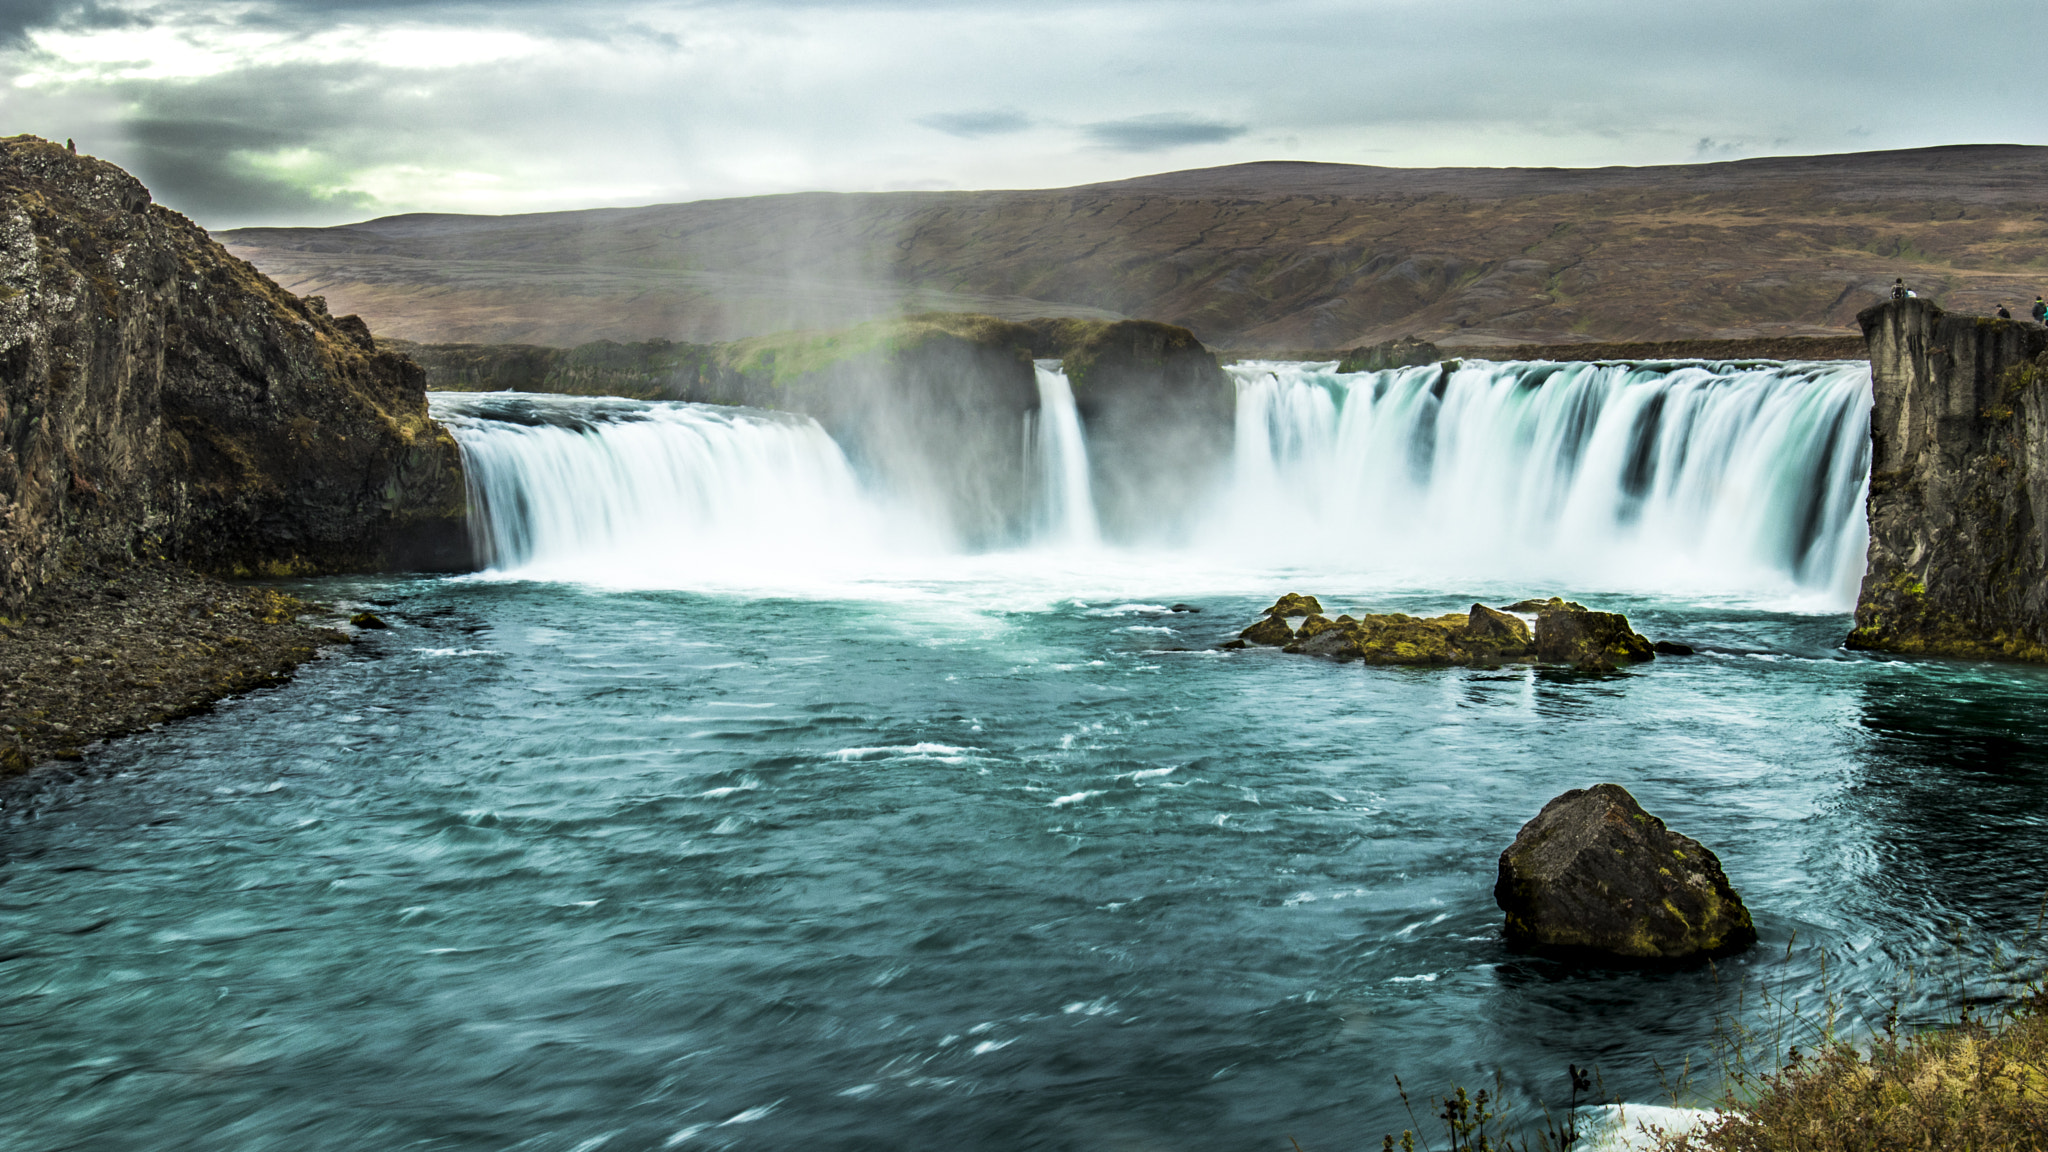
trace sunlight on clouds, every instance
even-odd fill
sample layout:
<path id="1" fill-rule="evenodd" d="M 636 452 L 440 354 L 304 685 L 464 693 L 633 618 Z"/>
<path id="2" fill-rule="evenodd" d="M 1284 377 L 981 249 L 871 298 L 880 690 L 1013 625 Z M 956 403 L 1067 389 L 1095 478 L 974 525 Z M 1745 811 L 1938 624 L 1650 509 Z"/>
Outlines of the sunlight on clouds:
<path id="1" fill-rule="evenodd" d="M 36 56 L 13 82 L 19 87 L 121 80 L 171 80 L 210 77 L 245 68 L 295 64 L 367 63 L 389 68 L 419 70 L 459 67 L 538 55 L 548 50 L 547 43 L 517 31 L 420 27 L 379 29 L 348 25 L 307 35 L 227 29 L 209 25 L 165 26 L 100 30 L 89 32 L 35 31 L 30 36 Z"/>
<path id="2" fill-rule="evenodd" d="M 430 210 L 466 212 L 503 213 L 553 209 L 565 201 L 576 203 L 602 202 L 614 198 L 652 197 L 668 189 L 611 182 L 589 187 L 551 183 L 535 186 L 500 173 L 458 169 L 440 169 L 414 164 L 388 164 L 370 167 L 351 174 L 350 189 L 368 194 L 381 203 L 425 206 Z"/>

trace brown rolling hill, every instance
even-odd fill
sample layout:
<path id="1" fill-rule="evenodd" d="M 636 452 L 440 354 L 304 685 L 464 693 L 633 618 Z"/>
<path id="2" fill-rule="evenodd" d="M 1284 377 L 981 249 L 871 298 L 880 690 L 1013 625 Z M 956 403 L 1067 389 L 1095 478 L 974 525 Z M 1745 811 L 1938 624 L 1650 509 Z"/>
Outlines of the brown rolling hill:
<path id="1" fill-rule="evenodd" d="M 1561 169 L 1405 169 L 1295 162 L 1250 163 L 1057 190 L 783 195 L 517 216 L 403 215 L 333 228 L 248 228 L 220 234 L 231 249 L 296 292 L 324 294 L 335 312 L 360 312 L 380 335 L 427 342 L 575 344 L 594 339 L 716 341 L 907 311 L 972 311 L 1010 318 L 1138 316 L 1190 327 L 1209 345 L 1243 350 L 1352 347 L 1411 333 L 1450 346 L 1843 335 L 1897 276 L 1951 310 L 1986 312 L 2002 301 L 2018 315 L 2048 286 L 2048 147 L 1975 145 L 1641 168 Z"/>

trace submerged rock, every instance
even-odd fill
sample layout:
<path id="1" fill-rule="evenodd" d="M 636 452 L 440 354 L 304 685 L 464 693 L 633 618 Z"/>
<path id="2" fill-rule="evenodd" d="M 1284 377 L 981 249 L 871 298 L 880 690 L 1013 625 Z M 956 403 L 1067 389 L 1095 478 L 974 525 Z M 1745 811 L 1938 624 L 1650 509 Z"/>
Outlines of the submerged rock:
<path id="1" fill-rule="evenodd" d="M 353 626 L 365 629 L 388 629 L 390 625 L 373 612 L 365 611 L 350 616 L 349 623 Z"/>
<path id="2" fill-rule="evenodd" d="M 1581 670 L 1611 671 L 1620 664 L 1652 660 L 1656 652 L 1649 641 L 1633 630 L 1623 614 L 1592 611 L 1554 597 L 1539 608 L 1533 648 L 1539 662 L 1569 664 Z"/>
<path id="3" fill-rule="evenodd" d="M 1177 603 L 1169 607 L 1169 611 L 1176 613 L 1198 613 L 1203 610 L 1199 607 L 1183 603 Z"/>
<path id="4" fill-rule="evenodd" d="M 1665 640 L 1659 640 L 1652 647 L 1657 654 L 1687 656 L 1695 655 L 1695 649 L 1682 643 Z"/>
<path id="5" fill-rule="evenodd" d="M 1627 789 L 1613 783 L 1569 791 L 1548 802 L 1501 855 L 1494 899 L 1505 914 L 1506 937 L 1518 945 L 1583 951 L 1638 960 L 1681 959 L 1730 953 L 1754 944 L 1756 935 L 1749 912 L 1729 882 L 1715 854 L 1695 840 L 1669 830 L 1660 819 L 1644 811 Z"/>

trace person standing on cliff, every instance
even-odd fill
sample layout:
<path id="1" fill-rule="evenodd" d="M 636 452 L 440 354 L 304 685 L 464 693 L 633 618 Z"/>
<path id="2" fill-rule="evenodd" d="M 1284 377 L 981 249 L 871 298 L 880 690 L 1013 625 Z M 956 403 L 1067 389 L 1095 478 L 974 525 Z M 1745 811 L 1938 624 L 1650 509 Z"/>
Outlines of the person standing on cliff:
<path id="1" fill-rule="evenodd" d="M 2035 322 L 2048 324 L 2048 302 L 2044 302 L 2044 298 L 2038 295 L 2029 313 Z"/>
<path id="2" fill-rule="evenodd" d="M 1891 290 L 1891 300 L 1903 300 L 1911 297 L 1912 293 L 1905 286 L 1902 278 L 1897 278 Z"/>

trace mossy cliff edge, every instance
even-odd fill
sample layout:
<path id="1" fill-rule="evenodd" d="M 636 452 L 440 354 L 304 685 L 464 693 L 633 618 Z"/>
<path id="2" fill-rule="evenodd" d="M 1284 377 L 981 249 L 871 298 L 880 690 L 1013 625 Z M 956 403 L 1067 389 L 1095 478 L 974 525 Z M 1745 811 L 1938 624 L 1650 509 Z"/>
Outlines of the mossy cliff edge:
<path id="1" fill-rule="evenodd" d="M 164 558 L 223 575 L 468 566 L 460 460 L 453 439 L 427 416 L 422 371 L 399 356 L 378 352 L 360 319 L 329 316 L 321 299 L 295 297 L 222 248 L 191 220 L 151 202 L 148 190 L 121 169 L 32 136 L 0 139 L 0 497 L 0 614 L 18 618 L 37 589 L 69 566 Z"/>
<path id="2" fill-rule="evenodd" d="M 1907 299 L 1872 307 L 1859 315 L 1872 365 L 1874 397 L 1869 517 L 1871 542 L 1849 647 L 1901 653 L 2048 662 L 2048 541 L 2042 521 L 2048 514 L 2048 331 L 2036 324 L 1948 314 L 1925 299 Z"/>
<path id="3" fill-rule="evenodd" d="M 968 544 L 994 544 L 1018 538 L 1032 510 L 1033 474 L 1023 427 L 1040 406 L 1032 360 L 1062 359 L 1089 442 L 1093 489 L 1103 530 L 1114 540 L 1168 539 L 1183 527 L 1229 462 L 1236 392 L 1214 355 L 1186 329 L 1147 321 L 1035 320 L 1021 323 L 976 314 L 930 313 L 878 320 L 839 330 L 782 333 L 721 344 L 596 342 L 566 349 L 526 345 L 421 345 L 389 340 L 383 346 L 406 354 L 425 367 L 428 387 L 441 390 L 510 390 L 747 405 L 812 415 L 866 469 L 908 499 L 922 500 Z"/>

